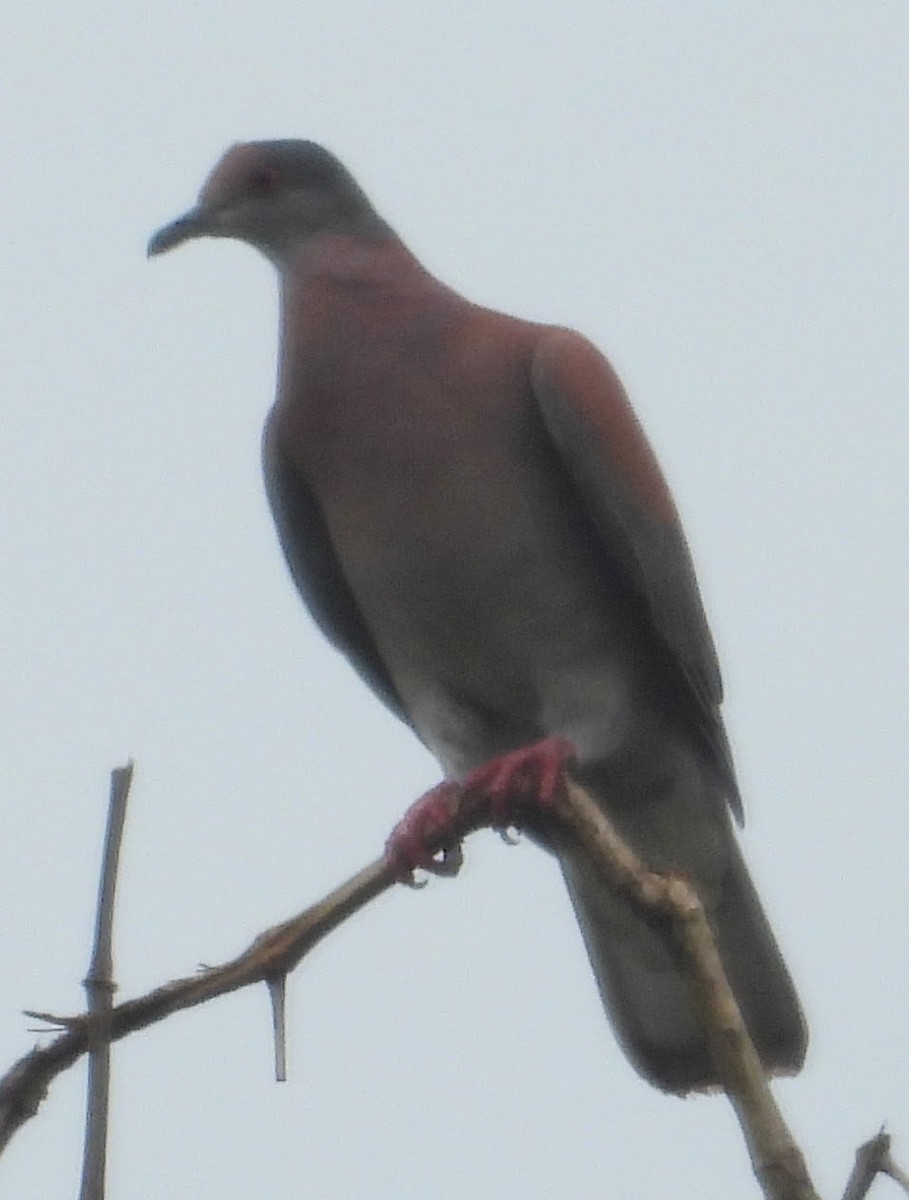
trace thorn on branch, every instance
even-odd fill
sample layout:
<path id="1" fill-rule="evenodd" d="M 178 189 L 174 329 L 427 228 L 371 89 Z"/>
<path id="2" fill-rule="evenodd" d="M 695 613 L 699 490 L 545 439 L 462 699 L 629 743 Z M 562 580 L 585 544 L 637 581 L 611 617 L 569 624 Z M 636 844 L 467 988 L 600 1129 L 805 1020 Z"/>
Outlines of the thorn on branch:
<path id="1" fill-rule="evenodd" d="M 271 1005 L 274 1041 L 275 1077 L 277 1082 L 285 1082 L 287 1078 L 286 1045 L 286 987 L 287 977 L 285 972 L 266 979 Z"/>

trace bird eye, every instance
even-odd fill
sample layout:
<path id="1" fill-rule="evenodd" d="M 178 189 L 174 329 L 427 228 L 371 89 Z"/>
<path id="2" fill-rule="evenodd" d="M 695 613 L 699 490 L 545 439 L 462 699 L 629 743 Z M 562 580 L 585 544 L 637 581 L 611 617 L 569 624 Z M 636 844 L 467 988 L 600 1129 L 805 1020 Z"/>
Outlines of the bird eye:
<path id="1" fill-rule="evenodd" d="M 249 179 L 249 183 L 251 190 L 259 194 L 267 194 L 272 192 L 276 189 L 278 182 L 278 176 L 276 171 L 269 167 L 259 167 L 252 172 Z"/>

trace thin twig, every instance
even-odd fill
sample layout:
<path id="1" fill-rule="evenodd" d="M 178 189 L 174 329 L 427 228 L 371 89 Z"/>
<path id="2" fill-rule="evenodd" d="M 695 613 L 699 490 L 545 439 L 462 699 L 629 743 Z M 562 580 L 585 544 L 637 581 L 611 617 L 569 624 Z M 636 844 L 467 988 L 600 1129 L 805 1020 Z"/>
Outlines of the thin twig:
<path id="1" fill-rule="evenodd" d="M 110 1080 L 110 1040 L 108 1025 L 116 986 L 113 977 L 112 936 L 118 864 L 133 769 L 132 762 L 111 772 L 109 805 L 96 917 L 95 938 L 88 974 L 84 982 L 87 998 L 88 1017 L 86 1024 L 89 1048 L 85 1135 L 80 1200 L 104 1200 Z"/>
<path id="2" fill-rule="evenodd" d="M 905 1171 L 896 1163 L 888 1151 L 881 1168 L 882 1172 L 886 1174 L 896 1182 L 897 1182 L 905 1193 L 909 1196 L 909 1174 Z"/>
<path id="3" fill-rule="evenodd" d="M 891 1137 L 882 1129 L 879 1133 L 858 1148 L 855 1155 L 855 1162 L 843 1195 L 843 1200 L 864 1200 L 877 1174 L 886 1174 L 900 1184 L 904 1191 L 909 1192 L 909 1178 L 893 1160 L 891 1154 Z"/>

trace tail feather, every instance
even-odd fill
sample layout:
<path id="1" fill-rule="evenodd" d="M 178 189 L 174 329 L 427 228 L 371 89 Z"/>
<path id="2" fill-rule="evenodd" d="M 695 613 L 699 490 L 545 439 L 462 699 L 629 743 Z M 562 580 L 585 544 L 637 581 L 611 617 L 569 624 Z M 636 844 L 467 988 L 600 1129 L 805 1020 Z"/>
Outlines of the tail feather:
<path id="1" fill-rule="evenodd" d="M 623 805 L 602 802 L 622 835 L 652 869 L 682 872 L 695 884 L 713 927 L 724 966 L 757 1051 L 768 1072 L 795 1073 L 803 1061 L 808 1035 L 797 995 L 745 865 L 725 807 L 699 789 L 679 796 L 677 788 L 672 795 Z M 718 1086 L 719 1080 L 708 1049 L 692 985 L 668 936 L 637 913 L 609 887 L 586 856 L 578 850 L 562 849 L 560 861 L 605 1008 L 628 1058 L 643 1076 L 664 1090 L 681 1093 Z M 600 785 L 594 794 L 609 794 Z"/>

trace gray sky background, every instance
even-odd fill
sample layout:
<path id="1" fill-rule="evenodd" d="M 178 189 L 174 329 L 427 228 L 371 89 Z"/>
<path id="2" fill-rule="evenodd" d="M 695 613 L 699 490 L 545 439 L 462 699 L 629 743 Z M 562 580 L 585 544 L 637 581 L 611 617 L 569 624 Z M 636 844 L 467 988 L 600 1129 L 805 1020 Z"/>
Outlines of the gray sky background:
<path id="1" fill-rule="evenodd" d="M 612 357 L 660 454 L 686 521 L 726 676 L 728 717 L 748 812 L 745 848 L 801 990 L 814 1036 L 805 1073 L 777 1089 L 825 1195 L 839 1194 L 856 1146 L 886 1119 L 909 1163 L 907 779 L 907 253 L 909 9 L 902 2 L 430 2 L 46 3 L 6 0 L 0 15 L 0 99 L 6 118 L 0 198 L 3 433 L 1 440 L 3 837 L 0 843 L 0 1065 L 33 1043 L 22 1007 L 72 1011 L 81 1006 L 110 768 L 134 755 L 138 770 L 123 853 L 116 970 L 124 997 L 228 955 L 375 856 L 396 816 L 438 776 L 434 763 L 314 632 L 282 564 L 259 480 L 259 431 L 273 391 L 277 301 L 270 267 L 243 247 L 212 242 L 147 265 L 148 232 L 187 207 L 216 156 L 234 139 L 306 135 L 334 148 L 427 266 L 479 302 L 580 327 Z M 110 1198 L 411 1198 L 755 1195 L 744 1150 L 724 1101 L 666 1099 L 639 1081 L 613 1043 L 554 864 L 527 843 L 512 851 L 487 834 L 472 840 L 461 880 L 385 897 L 318 951 L 290 982 L 290 1083 L 272 1083 L 267 996 L 257 989 L 168 1022 L 116 1047 Z M 73 1196 L 81 1151 L 83 1070 L 66 1075 L 0 1164 L 0 1196 L 23 1200 Z"/>

